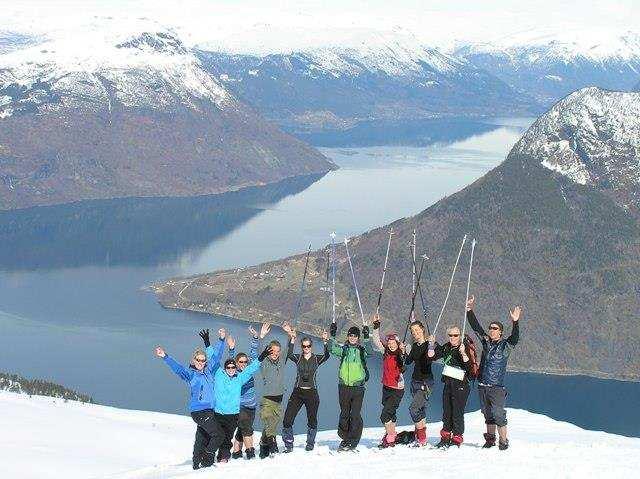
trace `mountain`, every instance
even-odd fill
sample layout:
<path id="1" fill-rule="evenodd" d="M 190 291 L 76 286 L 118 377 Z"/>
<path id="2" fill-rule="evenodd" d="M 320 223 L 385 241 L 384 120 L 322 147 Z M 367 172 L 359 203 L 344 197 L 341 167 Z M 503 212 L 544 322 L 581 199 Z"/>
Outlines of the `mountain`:
<path id="1" fill-rule="evenodd" d="M 89 396 L 77 392 L 60 385 L 51 382 L 38 379 L 30 380 L 15 374 L 9 374 L 0 372 L 0 390 L 15 393 L 32 396 L 33 395 L 50 397 L 83 402 L 94 403 L 93 399 Z"/>
<path id="2" fill-rule="evenodd" d="M 416 215 L 392 223 L 395 235 L 386 278 L 381 312 L 385 318 L 384 330 L 404 331 L 408 313 L 411 263 L 406 247 L 416 227 L 419 251 L 429 255 L 423 280 L 429 323 L 432 328 L 441 306 L 463 234 L 478 239 L 470 292 L 477 297 L 477 315 L 484 324 L 493 319 L 507 321 L 509 306 L 523 304 L 522 339 L 509 363 L 513 369 L 563 374 L 583 374 L 640 381 L 640 323 L 629 319 L 639 317 L 640 307 L 636 282 L 640 269 L 638 250 L 640 235 L 637 196 L 640 151 L 638 147 L 640 94 L 588 88 L 571 94 L 538 119 L 513 148 L 503 163 L 475 182 Z M 248 268 L 175 279 L 153 285 L 161 305 L 171 308 L 182 308 L 252 320 L 284 321 L 292 317 L 304 265 L 304 254 Z M 369 315 L 375 304 L 388 236 L 388 226 L 351 239 L 350 248 L 365 312 Z M 328 325 L 323 315 L 326 293 L 322 291 L 326 263 L 324 250 L 312 252 L 299 329 L 316 334 Z M 344 249 L 340 249 L 337 276 L 338 314 L 341 330 L 360 321 Z M 453 286 L 451 299 L 437 332 L 441 339 L 447 324 L 462 324 L 469 251 L 467 246 Z"/>
<path id="3" fill-rule="evenodd" d="M 563 32 L 549 31 L 543 28 L 510 36 L 490 43 L 475 43 L 458 45 L 453 54 L 490 73 L 545 105 L 549 105 L 572 92 L 590 85 L 613 90 L 628 90 L 637 82 L 640 65 L 640 34 L 628 31 L 622 34 L 618 31 L 589 29 L 582 30 L 568 29 Z"/>
<path id="4" fill-rule="evenodd" d="M 414 475 L 424 472 L 426 460 L 430 472 L 439 475 L 449 474 L 453 458 L 459 473 L 484 478 L 494 477 L 498 467 L 522 478 L 535 477 L 544 468 L 547 477 L 560 477 L 594 475 L 631 477 L 639 465 L 640 439 L 581 429 L 574 425 L 520 409 L 510 409 L 508 413 L 511 423 L 509 452 L 483 451 L 482 457 L 491 456 L 499 466 L 478 468 L 479 453 L 476 449 L 481 444 L 484 421 L 479 411 L 466 414 L 465 441 L 469 446 L 439 454 L 427 447 L 418 449 L 406 447 L 378 450 L 376 446 L 384 432 L 382 428 L 365 428 L 357 454 L 341 455 L 339 461 L 331 459 L 339 442 L 336 431 L 319 431 L 315 451 L 307 452 L 303 450 L 304 437 L 296 435 L 294 451 L 289 454 L 281 454 L 268 461 L 239 461 L 215 467 L 239 474 L 248 479 L 263 477 L 267 466 L 269 473 L 283 479 L 298 479 L 301 470 L 312 470 L 316 478 L 334 478 L 348 470 L 381 478 L 397 477 L 399 472 Z M 202 477 L 204 471 L 191 471 L 194 424 L 188 416 L 130 410 L 73 402 L 66 403 L 43 397 L 30 398 L 0 391 L 0 404 L 6 433 L 0 439 L 4 453 L 0 467 L 7 477 L 42 479 L 64 477 L 69 479 L 97 477 L 149 479 L 153 478 Z M 86 440 L 87 431 L 93 431 L 100 436 L 100 454 L 95 453 L 95 443 Z M 431 444 L 435 443 L 440 423 L 427 424 Z"/>
<path id="5" fill-rule="evenodd" d="M 240 101 L 205 71 L 196 57 L 171 30 L 144 29 L 156 26 L 139 21 L 133 25 L 117 23 L 112 30 L 104 25 L 36 41 L 14 35 L 5 36 L 5 53 L 0 56 L 0 210 L 89 199 L 134 196 L 184 196 L 217 193 L 247 186 L 274 182 L 288 177 L 325 172 L 336 167 L 316 150 L 282 132 Z"/>
<path id="6" fill-rule="evenodd" d="M 201 45 L 199 55 L 205 67 L 223 84 L 243 101 L 255 107 L 263 114 L 289 130 L 297 132 L 350 129 L 362 122 L 425 119 L 439 117 L 470 117 L 529 114 L 537 109 L 534 101 L 497 78 L 463 59 L 455 58 L 423 44 L 414 36 L 404 32 L 368 32 L 366 37 L 342 40 L 339 44 L 323 44 L 303 49 L 245 52 L 215 50 L 216 46 Z"/>

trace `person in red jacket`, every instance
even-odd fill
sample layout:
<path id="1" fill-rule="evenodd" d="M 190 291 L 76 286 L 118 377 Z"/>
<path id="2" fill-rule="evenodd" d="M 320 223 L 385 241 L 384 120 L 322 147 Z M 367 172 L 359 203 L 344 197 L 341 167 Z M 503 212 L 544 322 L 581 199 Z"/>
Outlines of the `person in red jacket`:
<path id="1" fill-rule="evenodd" d="M 400 341 L 397 334 L 393 333 L 388 333 L 383 341 L 380 337 L 380 316 L 375 314 L 373 324 L 373 346 L 383 354 L 382 367 L 382 382 L 383 386 L 382 397 L 382 405 L 383 407 L 380 418 L 385 428 L 385 434 L 379 447 L 383 448 L 395 446 L 396 434 L 397 410 L 404 394 L 404 345 Z"/>

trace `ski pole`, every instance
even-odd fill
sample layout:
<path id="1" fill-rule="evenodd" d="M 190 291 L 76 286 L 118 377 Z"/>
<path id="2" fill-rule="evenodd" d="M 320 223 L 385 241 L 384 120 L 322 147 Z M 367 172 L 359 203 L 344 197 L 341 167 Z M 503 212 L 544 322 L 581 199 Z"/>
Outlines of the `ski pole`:
<path id="1" fill-rule="evenodd" d="M 420 285 L 418 289 L 418 293 L 420 297 L 423 314 L 423 317 L 425 322 L 425 326 L 427 330 L 427 333 L 430 334 L 430 330 L 427 318 L 427 310 L 424 298 L 423 296 L 422 285 Z M 416 265 L 415 260 L 415 256 L 412 257 L 413 262 L 413 266 L 415 270 Z"/>
<path id="2" fill-rule="evenodd" d="M 376 315 L 378 315 L 381 303 L 383 292 L 385 276 L 387 268 L 390 249 L 392 236 L 393 236 L 393 228 L 391 228 L 389 233 L 389 237 L 383 269 L 379 293 L 377 302 L 376 311 Z"/>
<path id="3" fill-rule="evenodd" d="M 335 240 L 336 236 L 335 232 L 330 233 L 331 241 L 331 245 L 332 267 L 332 323 L 336 323 L 336 288 L 335 290 L 336 282 L 336 251 Z"/>
<path id="4" fill-rule="evenodd" d="M 325 268 L 325 280 L 324 287 L 325 297 L 323 305 L 322 318 L 321 322 L 323 327 L 326 323 L 327 318 L 328 314 L 328 304 L 329 298 L 331 291 L 329 288 L 329 282 L 330 260 L 330 248 L 327 246 L 325 249 L 325 259 L 326 263 Z"/>
<path id="5" fill-rule="evenodd" d="M 418 275 L 416 285 L 416 291 L 414 291 L 412 295 L 411 306 L 403 338 L 403 344 L 406 340 L 406 337 L 408 332 L 409 326 L 411 322 L 415 308 L 415 304 L 416 292 L 418 288 L 420 283 L 420 279 L 422 275 L 424 265 L 427 259 L 426 255 L 422 255 L 422 261 Z"/>
<path id="6" fill-rule="evenodd" d="M 310 244 L 306 255 L 304 271 L 299 293 L 297 304 L 294 317 L 292 323 L 297 326 L 297 319 L 299 315 L 302 303 L 302 300 L 305 282 L 308 268 L 309 258 L 311 250 L 311 244 Z"/>
<path id="7" fill-rule="evenodd" d="M 412 264 L 413 262 L 412 271 L 412 293 L 416 293 L 416 230 L 414 227 L 412 237 Z M 415 320 L 415 313 L 412 319 Z"/>
<path id="8" fill-rule="evenodd" d="M 457 258 L 452 273 L 447 293 L 441 310 L 437 320 L 436 324 L 432 333 L 432 335 L 435 335 L 439 324 L 444 312 L 451 290 L 453 281 L 457 268 L 462 251 L 467 238 L 466 233 L 463 238 Z"/>
<path id="9" fill-rule="evenodd" d="M 466 292 L 465 307 L 465 311 L 463 321 L 462 336 L 463 340 L 465 335 L 466 321 L 466 302 L 469 298 L 470 285 L 472 268 L 473 263 L 474 253 L 476 241 L 474 237 L 471 244 L 471 252 L 469 270 L 468 274 L 468 278 Z"/>
<path id="10" fill-rule="evenodd" d="M 355 275 L 348 247 L 348 241 L 345 236 L 344 241 L 345 245 L 351 272 L 355 291 L 361 316 L 363 327 L 365 324 L 365 320 L 359 294 Z"/>

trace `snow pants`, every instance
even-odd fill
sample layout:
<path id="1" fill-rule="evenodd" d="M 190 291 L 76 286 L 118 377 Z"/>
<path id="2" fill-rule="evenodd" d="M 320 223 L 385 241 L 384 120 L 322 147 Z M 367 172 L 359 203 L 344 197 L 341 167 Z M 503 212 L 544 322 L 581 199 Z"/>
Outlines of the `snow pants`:
<path id="1" fill-rule="evenodd" d="M 339 396 L 340 414 L 338 428 L 338 435 L 342 440 L 347 442 L 354 447 L 359 443 L 362 434 L 363 426 L 363 421 L 361 413 L 365 390 L 364 386 L 347 386 L 340 384 L 338 387 Z"/>
<path id="2" fill-rule="evenodd" d="M 430 385 L 425 381 L 413 381 L 412 379 L 410 389 L 412 399 L 409 407 L 409 411 L 413 422 L 416 423 L 426 418 L 426 408 L 431 392 Z"/>
<path id="3" fill-rule="evenodd" d="M 382 424 L 385 424 L 389 422 L 397 423 L 397 410 L 404 394 L 404 389 L 397 389 L 383 386 L 382 397 L 382 404 L 383 408 L 380 417 Z"/>
<path id="4" fill-rule="evenodd" d="M 464 432 L 464 413 L 470 390 L 468 381 L 461 381 L 451 378 L 446 378 L 443 389 L 443 430 L 453 433 L 453 435 L 458 435 L 462 436 Z"/>
<path id="5" fill-rule="evenodd" d="M 484 416 L 486 425 L 506 426 L 507 422 L 505 406 L 506 402 L 506 388 L 499 386 L 489 386 L 479 385 L 478 389 L 482 412 Z"/>
<path id="6" fill-rule="evenodd" d="M 283 427 L 286 428 L 291 428 L 293 425 L 296 417 L 302 406 L 304 405 L 306 410 L 308 428 L 313 429 L 317 429 L 317 415 L 319 404 L 319 396 L 316 388 L 309 389 L 295 388 L 294 389 L 290 397 L 284 414 Z"/>
<path id="7" fill-rule="evenodd" d="M 262 397 L 260 403 L 260 417 L 263 427 L 261 439 L 261 444 L 266 444 L 269 442 L 265 439 L 272 436 L 274 439 L 277 434 L 279 424 L 280 424 L 282 413 L 282 407 L 281 402 L 274 401 L 265 397 Z"/>
<path id="8" fill-rule="evenodd" d="M 215 456 L 217 450 L 218 452 L 218 460 L 222 459 L 226 459 L 230 458 L 231 439 L 237 423 L 237 415 L 223 415 L 215 413 L 210 409 L 191 413 L 191 417 L 198 426 L 193 453 L 193 461 L 194 465 L 202 464 L 204 466 L 211 466 L 215 461 Z M 232 423 L 232 428 L 230 432 L 226 430 Z"/>

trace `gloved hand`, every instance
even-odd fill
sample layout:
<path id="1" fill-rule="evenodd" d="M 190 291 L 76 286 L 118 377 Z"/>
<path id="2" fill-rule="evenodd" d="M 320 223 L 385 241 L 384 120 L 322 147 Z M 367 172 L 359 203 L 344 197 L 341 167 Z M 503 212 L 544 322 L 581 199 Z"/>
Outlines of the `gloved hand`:
<path id="1" fill-rule="evenodd" d="M 271 350 L 270 346 L 267 346 L 259 356 L 258 359 L 259 361 L 263 361 L 271 352 Z"/>
<path id="2" fill-rule="evenodd" d="M 370 334 L 369 327 L 367 326 L 363 326 L 362 331 L 362 335 L 365 340 L 369 339 L 369 332 Z"/>
<path id="3" fill-rule="evenodd" d="M 337 331 L 337 324 L 335 323 L 331 323 L 329 330 L 330 334 L 331 337 L 335 338 Z"/>
<path id="4" fill-rule="evenodd" d="M 372 324 L 374 330 L 379 329 L 380 325 L 380 323 L 379 319 L 375 319 Z"/>
<path id="5" fill-rule="evenodd" d="M 199 332 L 199 335 L 202 339 L 206 348 L 210 346 L 209 329 L 204 329 Z"/>

